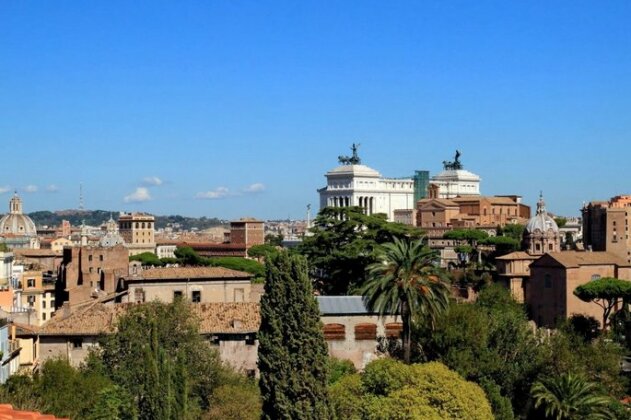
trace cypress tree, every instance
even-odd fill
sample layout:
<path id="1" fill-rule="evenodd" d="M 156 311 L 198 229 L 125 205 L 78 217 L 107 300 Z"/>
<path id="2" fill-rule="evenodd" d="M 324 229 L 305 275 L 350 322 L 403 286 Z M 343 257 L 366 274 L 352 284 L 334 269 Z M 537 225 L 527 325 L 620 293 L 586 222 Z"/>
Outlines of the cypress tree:
<path id="1" fill-rule="evenodd" d="M 331 417 L 327 393 L 327 366 L 328 354 L 322 331 L 318 306 L 307 273 L 307 267 L 304 258 L 283 252 L 269 259 L 266 266 L 265 293 L 261 299 L 261 326 L 259 332 L 259 347 L 258 351 L 260 376 L 259 384 L 263 401 L 263 419 L 326 419 Z"/>

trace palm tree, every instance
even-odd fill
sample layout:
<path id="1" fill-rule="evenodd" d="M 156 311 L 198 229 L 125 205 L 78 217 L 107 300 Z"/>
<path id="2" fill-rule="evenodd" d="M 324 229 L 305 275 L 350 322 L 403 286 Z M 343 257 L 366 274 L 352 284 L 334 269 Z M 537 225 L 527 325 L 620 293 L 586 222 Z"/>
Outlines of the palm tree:
<path id="1" fill-rule="evenodd" d="M 403 335 L 404 359 L 406 363 L 410 363 L 411 349 L 411 325 L 413 320 L 429 321 L 433 324 L 436 316 L 447 308 L 449 301 L 449 289 L 442 280 L 444 276 L 444 272 L 437 264 L 438 255 L 423 244 L 422 240 L 413 241 L 408 238 L 402 239 L 395 238 L 393 242 L 384 245 L 382 254 L 377 262 L 367 267 L 368 279 L 360 290 L 368 309 L 378 312 L 380 316 L 387 314 L 400 314 L 403 325 Z"/>
<path id="2" fill-rule="evenodd" d="M 580 377 L 570 373 L 534 383 L 530 393 L 535 401 L 535 408 L 543 408 L 546 418 L 558 420 L 587 419 L 609 419 L 613 417 L 608 409 L 611 399 L 599 392 L 596 384 L 587 381 Z"/>

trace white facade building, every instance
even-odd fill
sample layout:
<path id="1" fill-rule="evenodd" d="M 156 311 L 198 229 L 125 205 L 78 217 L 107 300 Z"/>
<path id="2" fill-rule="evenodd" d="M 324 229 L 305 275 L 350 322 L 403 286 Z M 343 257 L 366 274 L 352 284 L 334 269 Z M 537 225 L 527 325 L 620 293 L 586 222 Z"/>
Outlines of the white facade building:
<path id="1" fill-rule="evenodd" d="M 447 168 L 434 177 L 432 177 L 430 182 L 438 186 L 438 198 L 447 199 L 468 195 L 480 195 L 480 177 L 473 173 L 463 169 L 455 169 Z"/>
<path id="2" fill-rule="evenodd" d="M 338 167 L 326 173 L 327 186 L 318 190 L 320 197 L 320 209 L 327 207 L 342 207 L 357 206 L 362 207 L 367 214 L 385 213 L 389 221 L 394 221 L 394 210 L 415 208 L 414 195 L 414 180 L 410 178 L 396 179 L 385 178 L 377 171 L 367 166 L 359 164 L 347 164 Z"/>

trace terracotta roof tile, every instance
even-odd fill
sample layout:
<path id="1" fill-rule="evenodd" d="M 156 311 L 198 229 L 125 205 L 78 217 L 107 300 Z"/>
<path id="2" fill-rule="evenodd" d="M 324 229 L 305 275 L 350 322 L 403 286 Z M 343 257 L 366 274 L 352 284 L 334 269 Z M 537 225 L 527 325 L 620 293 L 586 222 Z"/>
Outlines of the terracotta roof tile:
<path id="1" fill-rule="evenodd" d="M 253 276 L 249 273 L 221 267 L 165 267 L 163 268 L 152 268 L 144 270 L 137 276 L 143 279 L 189 279 L 212 278 L 249 278 Z"/>
<path id="2" fill-rule="evenodd" d="M 116 319 L 137 304 L 119 304 L 113 305 L 96 304 L 74 311 L 65 317 L 63 310 L 58 311 L 53 318 L 41 327 L 40 335 L 97 335 L 113 333 L 116 329 Z M 243 303 L 209 303 L 191 304 L 193 314 L 200 319 L 200 332 L 204 334 L 233 333 L 245 333 L 258 331 L 260 320 L 259 303 Z"/>
<path id="3" fill-rule="evenodd" d="M 538 256 L 534 256 L 522 251 L 516 251 L 496 258 L 496 260 L 509 260 L 528 259 L 535 260 L 540 257 Z"/>
<path id="4" fill-rule="evenodd" d="M 564 251 L 560 252 L 548 253 L 534 263 L 536 266 L 546 255 L 555 260 L 560 264 L 567 268 L 576 267 L 583 265 L 600 265 L 613 264 L 626 267 L 631 266 L 628 262 L 614 254 L 607 252 Z"/>

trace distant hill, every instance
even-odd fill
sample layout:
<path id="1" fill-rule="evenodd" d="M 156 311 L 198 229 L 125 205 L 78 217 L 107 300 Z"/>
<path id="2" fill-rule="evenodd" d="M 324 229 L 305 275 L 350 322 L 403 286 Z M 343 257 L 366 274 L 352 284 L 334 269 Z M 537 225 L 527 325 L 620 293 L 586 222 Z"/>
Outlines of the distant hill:
<path id="1" fill-rule="evenodd" d="M 63 220 L 68 220 L 74 226 L 80 226 L 84 221 L 86 225 L 97 226 L 107 221 L 111 216 L 116 220 L 118 217 L 119 212 L 100 210 L 62 210 L 53 212 L 47 211 L 39 211 L 28 214 L 37 226 L 59 226 Z M 168 216 L 155 216 L 156 220 L 156 229 L 163 228 L 170 224 L 178 223 L 181 229 L 190 230 L 194 228 L 201 230 L 212 227 L 226 225 L 228 221 L 212 218 L 203 217 L 199 218 L 188 217 L 177 215 L 170 215 Z"/>

